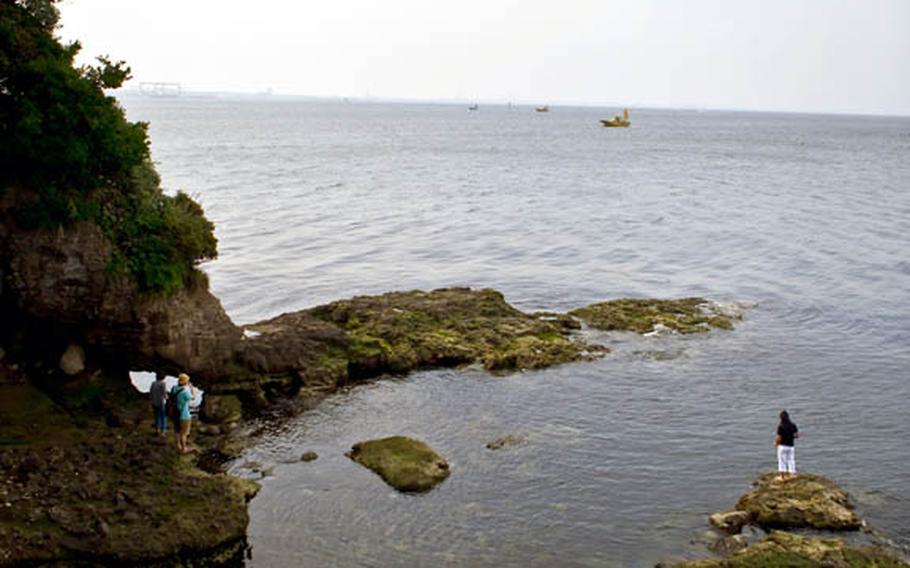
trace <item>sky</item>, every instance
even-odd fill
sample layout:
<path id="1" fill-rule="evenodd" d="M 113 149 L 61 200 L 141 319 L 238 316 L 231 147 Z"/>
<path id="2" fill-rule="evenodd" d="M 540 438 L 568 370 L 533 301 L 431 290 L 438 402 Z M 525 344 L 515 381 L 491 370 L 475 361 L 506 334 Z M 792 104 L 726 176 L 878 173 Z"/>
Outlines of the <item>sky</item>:
<path id="1" fill-rule="evenodd" d="M 378 97 L 426 100 L 505 101 L 533 104 L 600 104 L 628 106 L 910 115 L 910 0 L 565 0 L 561 2 L 533 0 L 170 0 L 62 0 L 60 38 L 82 42 L 81 62 L 101 54 L 125 61 L 133 68 L 133 82 L 177 82 L 186 90 L 348 97 Z"/>

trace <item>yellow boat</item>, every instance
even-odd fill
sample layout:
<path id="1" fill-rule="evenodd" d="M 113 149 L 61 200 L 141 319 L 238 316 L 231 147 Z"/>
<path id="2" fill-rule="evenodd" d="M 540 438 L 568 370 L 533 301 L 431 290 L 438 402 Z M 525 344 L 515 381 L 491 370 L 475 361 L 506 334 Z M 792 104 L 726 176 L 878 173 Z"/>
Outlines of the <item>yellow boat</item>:
<path id="1" fill-rule="evenodd" d="M 629 127 L 631 123 L 629 120 L 629 113 L 627 107 L 623 112 L 622 116 L 617 115 L 612 118 L 608 120 L 604 119 L 600 120 L 601 124 L 606 127 Z"/>

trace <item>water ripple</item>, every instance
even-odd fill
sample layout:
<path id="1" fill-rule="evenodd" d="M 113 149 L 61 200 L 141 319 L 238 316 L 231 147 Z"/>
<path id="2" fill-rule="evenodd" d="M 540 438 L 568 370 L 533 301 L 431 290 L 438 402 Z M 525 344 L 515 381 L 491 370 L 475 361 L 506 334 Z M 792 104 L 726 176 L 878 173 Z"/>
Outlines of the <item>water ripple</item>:
<path id="1" fill-rule="evenodd" d="M 309 412 L 268 432 L 244 458 L 274 467 L 250 508 L 254 566 L 638 566 L 705 552 L 687 544 L 705 528 L 704 514 L 729 507 L 756 473 L 772 468 L 774 416 L 788 407 L 804 433 L 797 455 L 800 466 L 832 476 L 853 492 L 870 524 L 899 546 L 910 546 L 906 431 L 910 330 L 910 263 L 907 119 L 636 110 L 634 128 L 618 133 L 597 126 L 604 110 L 559 108 L 543 117 L 518 106 L 468 114 L 459 106 L 343 104 L 243 100 L 125 100 L 130 118 L 150 121 L 152 147 L 165 187 L 196 193 L 217 225 L 221 257 L 204 267 L 231 317 L 244 323 L 355 294 L 456 285 L 493 286 L 521 309 L 567 309 L 618 296 L 698 296 L 758 302 L 733 332 L 657 338 L 591 333 L 614 350 L 603 360 L 496 378 L 476 369 L 424 372 L 405 379 L 385 379 L 337 393 Z M 400 495 L 342 454 L 357 440 L 392 434 L 414 435 L 440 450 L 452 463 L 452 476 L 432 492 L 418 497 Z M 491 453 L 483 444 L 509 432 L 528 437 L 524 446 Z M 314 463 L 292 461 L 307 449 L 321 455 Z"/>

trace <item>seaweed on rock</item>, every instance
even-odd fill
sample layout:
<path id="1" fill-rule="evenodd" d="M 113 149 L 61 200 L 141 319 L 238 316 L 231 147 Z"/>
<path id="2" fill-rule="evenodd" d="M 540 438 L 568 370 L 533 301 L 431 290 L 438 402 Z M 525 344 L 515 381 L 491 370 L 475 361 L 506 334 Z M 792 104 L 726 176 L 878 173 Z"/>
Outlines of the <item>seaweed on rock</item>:
<path id="1" fill-rule="evenodd" d="M 609 331 L 631 331 L 642 334 L 651 332 L 661 326 L 681 334 L 702 333 L 713 327 L 728 330 L 733 328 L 733 320 L 742 318 L 740 309 L 726 309 L 720 304 L 697 297 L 671 300 L 657 299 L 620 299 L 597 303 L 568 312 L 594 328 Z"/>
<path id="2" fill-rule="evenodd" d="M 450 471 L 448 463 L 439 455 L 423 442 L 402 436 L 396 436 L 387 438 L 356 443 L 347 456 L 381 476 L 391 487 L 403 492 L 422 492 L 427 491 L 448 477 Z"/>
<path id="3" fill-rule="evenodd" d="M 847 493 L 831 480 L 821 476 L 810 474 L 803 474 L 781 481 L 776 481 L 777 475 L 769 472 L 755 480 L 755 489 L 740 498 L 736 506 L 738 510 L 746 511 L 752 515 L 753 522 L 765 528 L 807 528 L 831 530 L 858 530 L 862 525 L 862 521 L 854 513 L 852 504 Z"/>
<path id="4" fill-rule="evenodd" d="M 883 548 L 876 546 L 849 546 L 839 539 L 824 539 L 800 536 L 780 531 L 772 531 L 767 538 L 727 557 L 695 560 L 675 564 L 673 568 L 906 568 L 910 566 Z"/>

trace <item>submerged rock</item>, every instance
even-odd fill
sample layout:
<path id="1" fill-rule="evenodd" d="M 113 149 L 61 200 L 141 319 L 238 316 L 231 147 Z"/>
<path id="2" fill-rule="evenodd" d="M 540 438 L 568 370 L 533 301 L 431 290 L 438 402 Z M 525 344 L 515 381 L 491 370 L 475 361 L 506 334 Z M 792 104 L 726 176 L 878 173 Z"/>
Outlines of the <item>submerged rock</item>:
<path id="1" fill-rule="evenodd" d="M 674 332 L 684 334 L 705 332 L 712 328 L 733 329 L 733 319 L 741 319 L 743 313 L 732 310 L 731 304 L 713 302 L 697 297 L 674 300 L 646 299 L 621 299 L 598 303 L 571 311 L 570 314 L 582 320 L 593 328 L 609 331 L 615 330 L 635 332 L 641 334 L 660 332 Z"/>
<path id="2" fill-rule="evenodd" d="M 417 440 L 401 436 L 387 438 L 356 443 L 346 455 L 353 460 L 380 475 L 390 485 L 401 492 L 422 492 L 430 489 L 448 477 L 450 472 L 448 463 L 427 445 Z"/>
<path id="3" fill-rule="evenodd" d="M 695 560 L 676 564 L 673 568 L 781 568 L 785 567 L 802 568 L 905 568 L 909 566 L 883 548 L 876 546 L 849 546 L 839 539 L 825 539 L 804 537 L 780 531 L 772 531 L 766 539 L 732 554 L 730 557 Z"/>
<path id="4" fill-rule="evenodd" d="M 300 459 L 304 462 L 310 462 L 318 459 L 318 454 L 313 451 L 307 451 L 302 454 Z"/>
<path id="5" fill-rule="evenodd" d="M 525 444 L 527 441 L 527 437 L 520 434 L 510 434 L 498 438 L 486 444 L 485 448 L 492 450 L 496 450 L 513 447 Z"/>
<path id="6" fill-rule="evenodd" d="M 837 530 L 858 530 L 862 525 L 862 521 L 854 514 L 848 494 L 832 481 L 824 477 L 805 473 L 783 481 L 776 481 L 777 474 L 769 473 L 758 478 L 754 483 L 755 489 L 740 498 L 736 506 L 738 510 L 746 511 L 751 515 L 755 523 L 765 528 L 807 528 Z"/>

